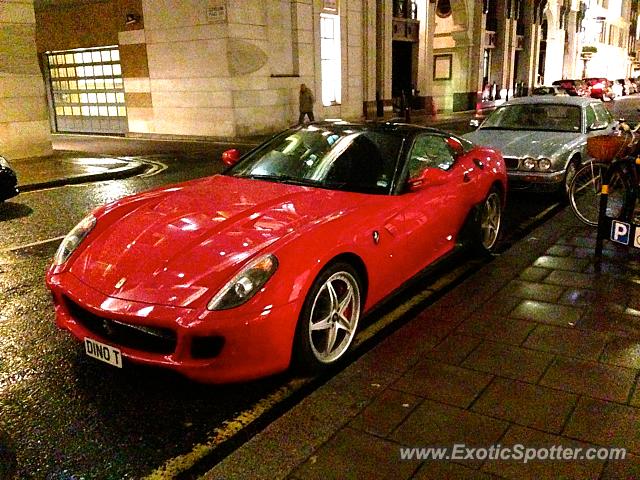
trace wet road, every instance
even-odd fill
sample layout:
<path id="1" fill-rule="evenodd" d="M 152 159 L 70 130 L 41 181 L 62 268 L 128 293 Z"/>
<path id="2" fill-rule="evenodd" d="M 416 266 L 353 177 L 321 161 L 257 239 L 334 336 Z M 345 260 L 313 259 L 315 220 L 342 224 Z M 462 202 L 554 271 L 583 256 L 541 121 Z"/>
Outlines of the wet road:
<path id="1" fill-rule="evenodd" d="M 117 154 L 150 155 L 154 160 L 163 162 L 169 167 L 157 175 L 24 193 L 0 207 L 0 448 L 0 462 L 3 447 L 16 454 L 18 479 L 60 479 L 174 478 L 174 473 L 188 469 L 180 478 L 190 478 L 211 464 L 220 453 L 210 451 L 199 464 L 188 456 L 198 444 L 218 445 L 247 416 L 238 414 L 262 402 L 268 406 L 287 396 L 291 378 L 287 374 L 254 383 L 225 386 L 199 385 L 164 371 L 129 365 L 121 371 L 87 358 L 81 347 L 67 334 L 56 329 L 49 295 L 44 284 L 44 273 L 57 247 L 58 240 L 31 246 L 23 246 L 63 235 L 92 208 L 125 195 L 155 187 L 215 173 L 222 166 L 215 160 L 228 145 L 192 144 L 187 151 L 162 152 L 161 147 L 141 142 L 139 146 Z M 552 205 L 554 201 L 535 195 L 510 195 L 508 215 L 505 221 L 509 241 L 520 235 L 522 226 Z M 463 257 L 445 265 L 436 278 L 463 268 L 468 259 Z M 391 307 L 421 296 L 418 286 L 393 301 Z M 241 430 L 234 440 L 241 441 L 250 435 L 250 430 Z M 370 323 L 385 315 L 383 310 L 369 318 Z M 110 142 L 106 140 L 98 149 L 104 152 Z"/>

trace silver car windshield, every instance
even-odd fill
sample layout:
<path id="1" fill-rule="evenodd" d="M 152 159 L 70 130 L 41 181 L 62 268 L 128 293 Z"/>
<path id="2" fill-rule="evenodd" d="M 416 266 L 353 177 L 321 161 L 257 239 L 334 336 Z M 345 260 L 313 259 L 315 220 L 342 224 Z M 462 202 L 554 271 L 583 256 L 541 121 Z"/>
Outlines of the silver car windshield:
<path id="1" fill-rule="evenodd" d="M 489 116 L 481 126 L 481 129 L 531 130 L 537 130 L 580 133 L 581 129 L 581 110 L 579 106 L 555 104 L 518 104 L 516 105 L 506 105 L 498 108 Z"/>

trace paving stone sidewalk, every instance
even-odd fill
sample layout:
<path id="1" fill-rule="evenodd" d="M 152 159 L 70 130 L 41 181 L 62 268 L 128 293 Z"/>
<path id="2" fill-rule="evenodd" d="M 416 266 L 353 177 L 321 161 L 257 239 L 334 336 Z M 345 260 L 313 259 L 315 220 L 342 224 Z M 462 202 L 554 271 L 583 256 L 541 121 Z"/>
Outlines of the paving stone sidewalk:
<path id="1" fill-rule="evenodd" d="M 203 478 L 219 480 L 243 479 L 487 479 L 491 478 L 526 479 L 556 478 L 579 479 L 640 479 L 640 281 L 640 252 L 606 242 L 599 274 L 594 263 L 595 230 L 580 225 L 567 208 L 445 295 L 306 398 L 210 470 Z M 485 448 L 498 444 L 507 449 L 519 443 L 526 447 L 596 447 L 623 447 L 628 451 L 626 460 L 510 461 L 489 459 L 448 461 L 400 460 L 400 447 L 452 447 L 456 444 Z"/>

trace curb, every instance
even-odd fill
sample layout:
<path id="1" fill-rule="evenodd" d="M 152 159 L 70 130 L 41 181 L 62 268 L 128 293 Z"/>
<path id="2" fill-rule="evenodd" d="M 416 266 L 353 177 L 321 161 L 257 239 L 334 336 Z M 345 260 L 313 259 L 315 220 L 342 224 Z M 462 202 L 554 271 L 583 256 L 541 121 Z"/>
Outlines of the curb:
<path id="1" fill-rule="evenodd" d="M 137 162 L 130 162 L 134 164 L 118 168 L 99 173 L 91 174 L 83 174 L 60 178 L 42 182 L 38 182 L 29 184 L 19 185 L 17 187 L 20 192 L 28 192 L 68 185 L 88 183 L 93 182 L 128 178 L 137 175 L 146 171 L 148 167 L 145 163 Z"/>

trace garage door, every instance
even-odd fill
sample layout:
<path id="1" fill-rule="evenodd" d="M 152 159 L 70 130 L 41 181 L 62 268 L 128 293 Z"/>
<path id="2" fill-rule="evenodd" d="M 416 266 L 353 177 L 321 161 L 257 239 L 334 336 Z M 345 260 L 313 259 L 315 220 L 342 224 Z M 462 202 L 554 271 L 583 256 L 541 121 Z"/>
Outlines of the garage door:
<path id="1" fill-rule="evenodd" d="M 119 51 L 117 46 L 50 52 L 46 53 L 46 63 L 48 68 L 50 92 L 49 97 L 56 131 L 63 132 L 100 133 L 123 134 L 127 132 L 127 115 Z"/>

